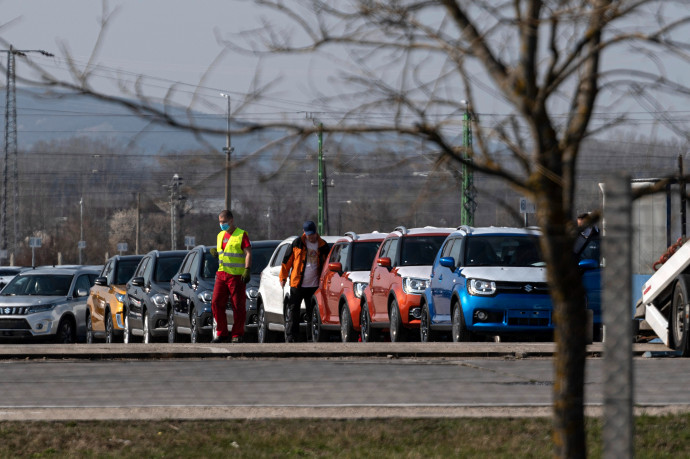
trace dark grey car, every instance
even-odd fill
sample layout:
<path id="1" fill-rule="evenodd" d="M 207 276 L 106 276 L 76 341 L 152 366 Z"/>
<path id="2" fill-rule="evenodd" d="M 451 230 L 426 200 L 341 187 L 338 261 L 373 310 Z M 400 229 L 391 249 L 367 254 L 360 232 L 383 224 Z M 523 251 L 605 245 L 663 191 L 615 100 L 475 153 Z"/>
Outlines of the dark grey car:
<path id="1" fill-rule="evenodd" d="M 128 343 L 142 336 L 145 343 L 149 343 L 155 338 L 161 338 L 167 336 L 168 330 L 167 322 L 168 316 L 170 281 L 179 268 L 179 267 L 188 251 L 162 251 L 154 250 L 144 256 L 137 267 L 132 278 L 126 283 L 126 303 L 124 342 Z"/>

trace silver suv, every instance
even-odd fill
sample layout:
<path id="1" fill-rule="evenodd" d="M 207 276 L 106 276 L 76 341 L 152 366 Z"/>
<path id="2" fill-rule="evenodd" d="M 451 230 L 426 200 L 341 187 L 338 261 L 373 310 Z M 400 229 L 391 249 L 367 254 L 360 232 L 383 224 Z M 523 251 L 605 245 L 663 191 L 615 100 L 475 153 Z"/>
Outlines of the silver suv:
<path id="1" fill-rule="evenodd" d="M 52 267 L 27 270 L 14 277 L 0 293 L 0 338 L 25 338 L 48 339 L 62 343 L 73 343 L 78 340 L 83 341 L 86 335 L 86 303 L 90 290 L 100 270 L 90 267 Z"/>

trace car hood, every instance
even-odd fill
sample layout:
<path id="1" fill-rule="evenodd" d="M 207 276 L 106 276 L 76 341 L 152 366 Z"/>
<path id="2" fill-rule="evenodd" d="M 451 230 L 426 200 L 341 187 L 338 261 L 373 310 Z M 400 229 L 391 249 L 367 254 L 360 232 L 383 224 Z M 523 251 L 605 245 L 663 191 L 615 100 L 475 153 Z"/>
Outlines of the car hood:
<path id="1" fill-rule="evenodd" d="M 363 282 L 368 283 L 370 279 L 370 271 L 350 271 L 347 276 L 350 281 L 354 283 L 355 282 Z"/>
<path id="2" fill-rule="evenodd" d="M 463 277 L 506 282 L 546 282 L 546 267 L 464 267 L 461 272 Z"/>
<path id="3" fill-rule="evenodd" d="M 69 298 L 64 296 L 53 296 L 20 295 L 16 296 L 0 296 L 0 309 L 4 306 L 38 305 L 52 303 L 64 302 Z"/>
<path id="4" fill-rule="evenodd" d="M 395 268 L 397 274 L 401 277 L 412 277 L 428 279 L 430 278 L 431 270 L 431 266 L 403 266 Z"/>

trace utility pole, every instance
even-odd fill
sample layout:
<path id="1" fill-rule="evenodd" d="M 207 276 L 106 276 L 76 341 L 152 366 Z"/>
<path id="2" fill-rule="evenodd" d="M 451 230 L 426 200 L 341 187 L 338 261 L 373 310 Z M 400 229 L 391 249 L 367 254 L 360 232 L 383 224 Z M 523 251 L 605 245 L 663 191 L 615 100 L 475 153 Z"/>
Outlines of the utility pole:
<path id="1" fill-rule="evenodd" d="M 317 230 L 320 235 L 324 235 L 325 217 L 325 192 L 323 154 L 323 123 L 319 123 L 318 142 L 318 217 Z"/>
<path id="2" fill-rule="evenodd" d="M 462 167 L 462 192 L 461 225 L 474 226 L 474 212 L 476 207 L 476 203 L 474 199 L 473 170 L 471 166 L 472 160 L 472 146 L 471 115 L 469 101 L 462 100 L 465 106 L 465 111 L 463 115 L 463 152 L 462 156 L 463 160 Z"/>
<path id="3" fill-rule="evenodd" d="M 170 190 L 171 234 L 171 250 L 177 250 L 176 245 L 177 238 L 176 225 L 177 204 L 185 198 L 179 195 L 180 188 L 183 181 L 183 178 L 176 173 L 173 177 L 169 186 Z"/>
<path id="4" fill-rule="evenodd" d="M 83 197 L 80 197 L 80 202 L 79 200 L 80 208 L 80 239 L 78 245 L 79 259 L 79 263 L 81 266 L 82 262 L 82 252 L 84 240 L 83 225 Z"/>
<path id="5" fill-rule="evenodd" d="M 14 207 L 14 241 L 12 254 L 16 255 L 18 231 L 18 223 L 17 219 L 18 209 L 18 180 L 17 157 L 17 124 L 16 101 L 16 82 L 15 55 L 24 56 L 29 53 L 39 53 L 45 56 L 53 57 L 54 55 L 43 50 L 19 50 L 10 45 L 10 50 L 0 50 L 0 52 L 7 53 L 6 82 L 5 130 L 5 147 L 3 167 L 3 195 L 2 210 L 0 218 L 2 234 L 1 249 L 7 251 L 7 185 L 8 181 L 9 157 L 13 157 Z"/>
<path id="6" fill-rule="evenodd" d="M 230 120 L 231 114 L 231 100 L 229 94 L 223 93 L 219 94 L 227 99 L 227 117 L 226 140 L 226 146 L 222 149 L 226 153 L 225 172 L 225 207 L 227 210 L 231 210 L 231 170 L 230 166 L 231 154 L 235 149 L 231 146 Z"/>

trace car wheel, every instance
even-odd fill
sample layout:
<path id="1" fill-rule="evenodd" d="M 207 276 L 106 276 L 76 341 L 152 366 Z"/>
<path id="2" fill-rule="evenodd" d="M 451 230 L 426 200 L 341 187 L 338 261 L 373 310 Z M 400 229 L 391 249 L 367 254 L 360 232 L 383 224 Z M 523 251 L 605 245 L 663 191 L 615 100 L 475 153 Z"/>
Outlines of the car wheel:
<path id="1" fill-rule="evenodd" d="M 349 308 L 347 304 L 344 304 L 341 309 L 340 317 L 340 321 L 341 339 L 343 343 L 350 342 L 355 342 L 357 339 L 356 333 L 353 327 L 352 320 Z"/>
<path id="2" fill-rule="evenodd" d="M 379 335 L 378 330 L 372 327 L 371 318 L 369 312 L 368 306 L 365 299 L 363 300 L 361 309 L 360 320 L 360 326 L 361 330 L 360 334 L 362 343 L 372 342 L 376 341 Z"/>
<path id="3" fill-rule="evenodd" d="M 257 339 L 259 343 L 268 343 L 272 342 L 272 332 L 268 328 L 268 324 L 267 322 L 264 308 L 261 303 L 258 308 L 258 318 L 257 335 Z"/>
<path id="4" fill-rule="evenodd" d="M 312 342 L 323 342 L 327 340 L 327 332 L 323 331 L 322 324 L 318 305 L 315 300 L 312 306 L 312 316 L 310 322 L 310 329 Z"/>
<path id="5" fill-rule="evenodd" d="M 114 333 L 114 329 L 111 312 L 108 309 L 105 316 L 105 343 L 114 343 L 115 341 Z"/>
<path id="6" fill-rule="evenodd" d="M 191 311 L 190 318 L 190 343 L 196 343 L 200 342 L 200 334 L 198 326 L 198 320 L 195 307 L 193 307 Z"/>
<path id="7" fill-rule="evenodd" d="M 170 307 L 168 315 L 168 343 L 175 343 L 180 341 L 179 336 L 177 332 L 174 316 L 174 311 L 172 307 Z"/>
<path id="8" fill-rule="evenodd" d="M 92 320 L 91 315 L 87 308 L 86 317 L 86 343 L 89 344 L 94 344 L 93 329 Z"/>
<path id="9" fill-rule="evenodd" d="M 144 310 L 143 313 L 143 341 L 146 345 L 152 342 L 152 337 L 150 327 L 150 322 L 148 314 L 146 310 Z"/>
<path id="10" fill-rule="evenodd" d="M 66 317 L 61 319 L 59 323 L 56 335 L 57 342 L 65 344 L 72 344 L 76 342 L 76 328 L 74 323 L 71 318 Z"/>
<path id="11" fill-rule="evenodd" d="M 390 306 L 390 338 L 391 342 L 402 342 L 406 341 L 406 335 L 407 330 L 403 326 L 398 305 L 397 300 L 394 299 Z"/>
<path id="12" fill-rule="evenodd" d="M 459 342 L 470 341 L 471 336 L 469 331 L 467 330 L 463 312 L 462 307 L 457 303 L 453 309 L 452 320 L 452 338 L 453 342 Z"/>
<path id="13" fill-rule="evenodd" d="M 429 342 L 433 341 L 432 336 L 431 323 L 429 307 L 425 302 L 422 306 L 422 311 L 420 321 L 420 342 Z"/>
<path id="14" fill-rule="evenodd" d="M 124 327 L 123 342 L 126 344 L 133 342 L 134 342 L 133 337 L 131 330 L 129 316 L 127 309 L 123 311 L 124 319 Z"/>
<path id="15" fill-rule="evenodd" d="M 690 311 L 688 286 L 690 285 L 690 276 L 680 275 L 674 288 L 673 295 L 671 315 L 671 324 L 672 344 L 674 349 L 680 352 L 681 356 L 686 357 L 690 356 L 690 329 Z"/>

